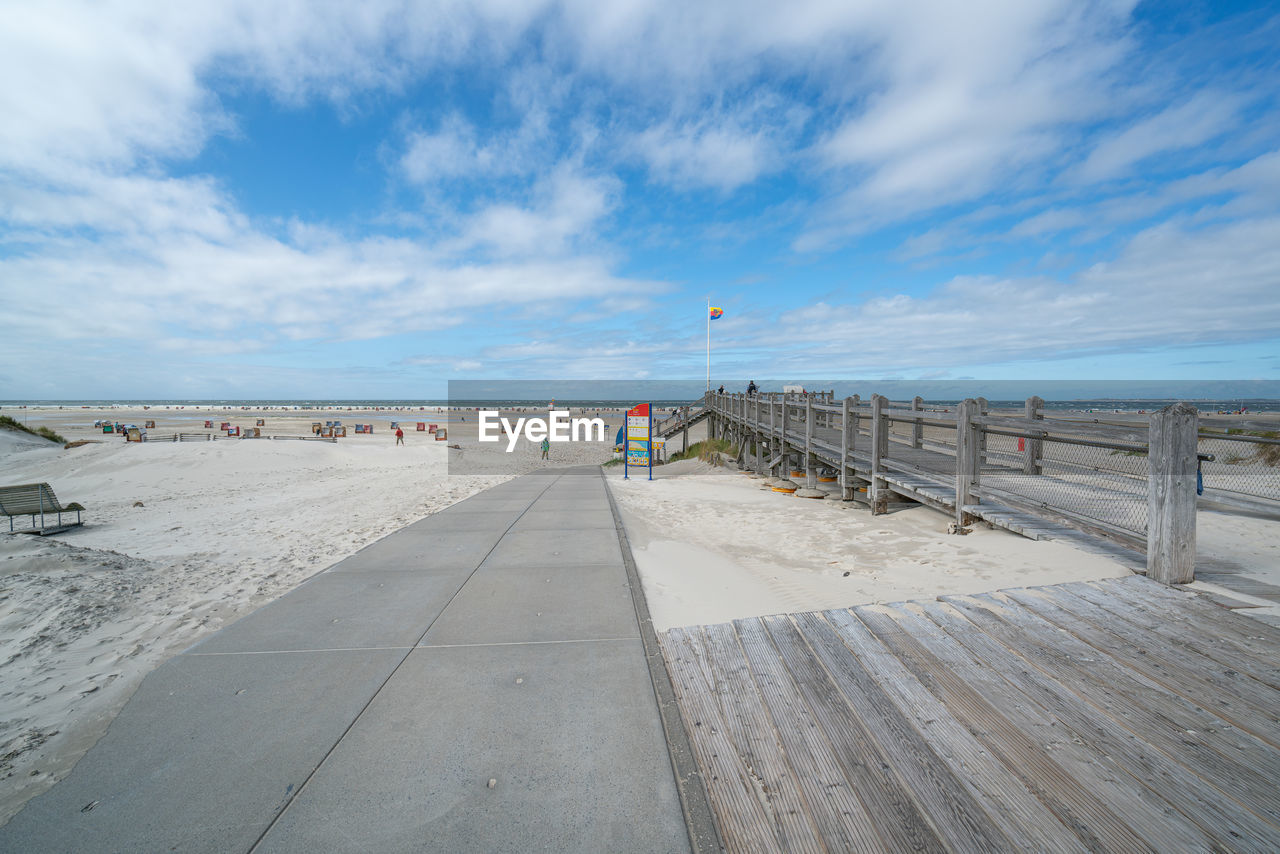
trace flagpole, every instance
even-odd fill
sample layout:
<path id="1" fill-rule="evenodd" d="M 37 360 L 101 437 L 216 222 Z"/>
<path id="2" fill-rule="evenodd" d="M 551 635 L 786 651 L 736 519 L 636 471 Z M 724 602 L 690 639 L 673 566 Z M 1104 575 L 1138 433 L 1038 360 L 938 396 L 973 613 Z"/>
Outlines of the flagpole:
<path id="1" fill-rule="evenodd" d="M 707 302 L 706 321 L 706 368 L 707 382 L 706 389 L 708 393 L 711 390 L 710 381 L 710 301 L 708 296 Z"/>

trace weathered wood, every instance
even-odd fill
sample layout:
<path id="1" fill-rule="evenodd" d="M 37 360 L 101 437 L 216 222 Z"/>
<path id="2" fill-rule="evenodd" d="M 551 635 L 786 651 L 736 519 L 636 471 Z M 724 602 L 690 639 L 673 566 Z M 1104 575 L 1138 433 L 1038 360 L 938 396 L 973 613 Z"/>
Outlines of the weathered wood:
<path id="1" fill-rule="evenodd" d="M 813 445 L 815 422 L 815 414 L 813 408 L 813 394 L 808 394 L 806 400 L 804 465 L 803 469 L 805 473 L 805 486 L 811 489 L 815 487 L 817 482 L 817 476 L 814 462 Z"/>
<path id="2" fill-rule="evenodd" d="M 1140 769 L 1147 773 L 1132 776 L 1115 761 L 1127 757 L 1122 748 L 1141 758 L 1131 742 L 1109 742 L 1110 730 L 1094 725 L 1088 705 L 1069 693 L 1063 701 L 1047 690 L 1053 683 L 1028 673 L 1024 686 L 1006 676 L 1004 655 L 1016 660 L 1016 656 L 974 627 L 953 608 L 936 601 L 890 606 L 866 606 L 865 610 L 885 613 L 939 662 L 935 664 L 978 693 L 1085 788 L 1094 793 L 1136 833 L 1160 851 L 1209 850 L 1210 840 L 1197 825 L 1170 808 L 1170 804 L 1158 793 L 1165 787 L 1194 777 L 1161 757 Z M 1039 793 L 1044 783 L 1035 782 L 1031 791 Z M 962 645 L 959 639 L 967 635 L 971 643 Z M 1174 771 L 1165 774 L 1161 761 Z M 1083 711 L 1073 720 L 1072 709 Z M 1199 804 L 1189 796 L 1184 803 Z"/>
<path id="3" fill-rule="evenodd" d="M 912 424 L 911 441 L 911 446 L 917 449 L 921 447 L 923 439 L 923 424 L 921 419 L 917 417 Z M 912 410 L 917 412 L 922 409 L 923 401 L 922 397 L 917 396 L 912 399 Z"/>
<path id="4" fill-rule="evenodd" d="M 943 840 L 954 850 L 992 851 L 1007 848 L 1010 843 L 989 815 L 981 808 L 968 789 L 884 692 L 840 638 L 839 634 L 820 614 L 796 614 L 794 620 L 854 712 L 877 742 L 897 773 L 905 782 Z"/>
<path id="5" fill-rule="evenodd" d="M 1155 850 L 1142 842 L 1123 819 L 1069 774 L 978 692 L 955 676 L 914 639 L 884 614 L 870 608 L 857 608 L 855 613 L 928 689 L 938 697 L 1000 761 L 1040 798 L 1055 815 L 1090 847 L 1117 850 Z"/>
<path id="6" fill-rule="evenodd" d="M 1037 669 L 996 638 L 977 628 L 953 606 L 937 602 L 919 604 L 932 620 L 986 664 L 1077 733 L 1084 743 L 1093 744 L 1108 755 L 1116 768 L 1151 788 L 1227 850 L 1269 852 L 1280 843 L 1280 829 L 1242 806 L 1238 800 L 1205 783 L 1200 776 L 1122 728 L 1115 720 L 1099 713 L 1099 709 Z M 1181 850 L 1179 846 L 1161 846 L 1161 850 Z"/>
<path id="7" fill-rule="evenodd" d="M 796 779 L 777 740 L 772 722 L 764 711 L 760 696 L 732 626 L 725 624 L 703 628 L 699 652 L 705 656 L 703 665 L 714 689 L 714 695 L 737 755 L 744 761 L 763 798 L 762 805 L 771 823 L 771 828 L 785 851 L 811 852 L 819 854 L 824 848 L 808 818 L 808 811 Z"/>
<path id="8" fill-rule="evenodd" d="M 722 838 L 728 850 L 765 854 L 779 849 L 778 840 L 762 804 L 762 793 L 758 791 L 758 783 L 737 760 L 723 716 L 710 700 L 712 691 L 701 672 L 689 633 L 681 629 L 671 629 L 661 639 L 664 655 L 671 676 L 687 731 L 691 734 L 695 755 L 700 765 Z"/>
<path id="9" fill-rule="evenodd" d="M 850 708 L 839 690 L 819 663 L 795 626 L 785 617 L 769 617 L 762 620 L 806 702 L 814 714 L 826 738 L 831 742 L 836 758 L 881 835 L 888 850 L 943 852 L 947 850 L 907 789 L 890 767 L 888 760 L 865 725 Z"/>
<path id="10" fill-rule="evenodd" d="M 1148 578 L 1167 584 L 1188 583 L 1194 579 L 1196 550 L 1196 476 L 1198 468 L 1197 447 L 1198 411 L 1188 404 L 1176 403 L 1151 416 L 1149 434 L 1149 468 L 1147 538 Z"/>
<path id="11" fill-rule="evenodd" d="M 1225 793 L 1247 796 L 1258 813 L 1280 829 L 1280 790 L 1263 766 L 1280 761 L 1256 739 L 1228 728 L 1212 714 L 1187 703 L 1181 697 L 1137 679 L 1111 659 L 1019 605 L 984 595 L 942 597 L 988 633 L 1070 690 L 1090 698 L 1091 703 L 1103 709 L 1112 719 Z M 1077 665 L 1081 659 L 1090 661 L 1087 670 Z"/>
<path id="12" fill-rule="evenodd" d="M 893 654 L 849 611 L 836 610 L 822 612 L 861 663 L 904 713 L 912 717 L 917 729 L 929 739 L 939 754 L 980 800 L 983 807 L 1019 851 L 1053 851 L 1062 852 L 1087 850 L 1081 841 L 1065 826 L 955 718 L 944 703 L 929 692 Z"/>
<path id="13" fill-rule="evenodd" d="M 1280 747 L 1280 721 L 1275 717 L 1280 708 L 1280 693 L 1240 673 L 1226 668 L 1190 647 L 1173 643 L 1178 655 L 1171 657 L 1151 656 L 1146 649 L 1153 636 L 1150 630 L 1135 624 L 1125 616 L 1099 606 L 1088 598 L 1101 592 L 1084 584 L 1049 588 L 1002 591 L 998 598 L 1007 597 L 1175 694 L 1276 747 Z"/>
<path id="14" fill-rule="evenodd" d="M 802 790 L 813 820 L 828 850 L 871 853 L 884 851 L 884 845 L 867 810 L 859 800 L 852 781 L 846 777 L 835 758 L 831 742 L 826 739 L 815 716 L 804 701 L 765 629 L 758 619 L 735 621 L 735 627 L 758 688 Z"/>
<path id="15" fill-rule="evenodd" d="M 1023 472 L 1028 475 L 1036 475 L 1041 474 L 1041 459 L 1043 455 L 1043 441 L 1038 438 L 1025 438 L 1024 446 Z M 1037 395 L 1026 398 L 1024 416 L 1027 421 L 1043 421 L 1044 416 L 1043 412 L 1044 400 Z"/>
<path id="16" fill-rule="evenodd" d="M 883 478 L 883 461 L 888 451 L 888 436 L 889 424 L 883 413 L 887 401 L 883 396 L 876 394 L 871 398 L 871 491 L 869 496 L 873 516 L 887 511 L 887 485 Z"/>
<path id="17" fill-rule="evenodd" d="M 841 428 L 841 441 L 839 475 L 839 480 L 842 490 L 842 498 L 846 500 L 852 499 L 854 490 L 851 480 L 854 473 L 852 456 L 854 448 L 855 432 L 855 426 L 853 422 L 851 399 L 847 397 L 842 401 Z"/>
<path id="18" fill-rule="evenodd" d="M 960 529 L 967 523 L 967 517 L 963 507 L 967 505 L 979 503 L 977 489 L 979 475 L 980 453 L 977 442 L 978 432 L 971 419 L 977 414 L 978 403 L 972 399 L 966 399 L 957 407 L 956 442 L 955 508 L 955 523 Z"/>

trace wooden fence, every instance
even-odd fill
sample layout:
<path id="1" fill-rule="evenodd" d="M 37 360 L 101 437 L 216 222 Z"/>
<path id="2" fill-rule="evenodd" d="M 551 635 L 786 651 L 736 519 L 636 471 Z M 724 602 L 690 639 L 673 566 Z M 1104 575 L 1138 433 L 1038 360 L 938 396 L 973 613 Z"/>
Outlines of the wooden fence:
<path id="1" fill-rule="evenodd" d="M 1022 412 L 991 412 L 985 399 L 970 399 L 948 408 L 926 407 L 921 398 L 898 404 L 878 395 L 837 400 L 830 391 L 799 394 L 708 394 L 699 405 L 683 407 L 657 425 L 658 435 L 672 436 L 700 420 L 709 420 L 709 435 L 731 439 L 740 447 L 739 464 L 761 473 L 801 480 L 811 489 L 823 475 L 835 475 L 841 499 L 866 501 L 874 514 L 886 512 L 891 501 L 907 498 L 952 515 L 958 531 L 978 518 L 1025 533 L 1028 517 L 1094 535 L 1146 553 L 1149 577 L 1168 583 L 1186 583 L 1194 577 L 1196 500 L 1202 464 L 1216 462 L 1216 456 L 1198 449 L 1197 409 L 1181 402 L 1150 415 L 1144 422 L 1109 423 L 1052 417 L 1039 397 L 1028 398 Z"/>

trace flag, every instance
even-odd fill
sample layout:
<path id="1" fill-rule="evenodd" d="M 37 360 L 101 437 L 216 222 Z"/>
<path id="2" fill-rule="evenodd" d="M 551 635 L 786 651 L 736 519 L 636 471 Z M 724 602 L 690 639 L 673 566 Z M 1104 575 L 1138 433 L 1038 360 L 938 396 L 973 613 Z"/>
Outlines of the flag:
<path id="1" fill-rule="evenodd" d="M 722 308 L 717 307 L 709 307 L 709 315 L 710 319 L 716 319 L 720 318 L 723 314 Z"/>

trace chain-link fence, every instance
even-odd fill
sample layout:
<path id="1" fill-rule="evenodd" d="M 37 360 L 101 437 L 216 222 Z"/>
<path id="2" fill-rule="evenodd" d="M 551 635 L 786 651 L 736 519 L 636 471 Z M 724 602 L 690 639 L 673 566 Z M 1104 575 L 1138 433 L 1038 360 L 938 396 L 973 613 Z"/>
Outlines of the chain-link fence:
<path id="1" fill-rule="evenodd" d="M 1148 450 L 1142 445 L 1017 430 L 984 430 L 986 450 L 980 473 L 979 494 L 987 493 L 999 501 L 1001 497 L 1067 521 L 1081 523 L 1126 541 L 1139 542 L 1147 535 Z"/>
<path id="2" fill-rule="evenodd" d="M 1201 489 L 1205 499 L 1222 503 L 1233 504 L 1264 512 L 1280 513 L 1280 431 L 1275 430 L 1221 427 L 1214 425 L 1200 431 L 1198 448 L 1201 455 L 1211 455 L 1214 459 L 1201 462 Z"/>

